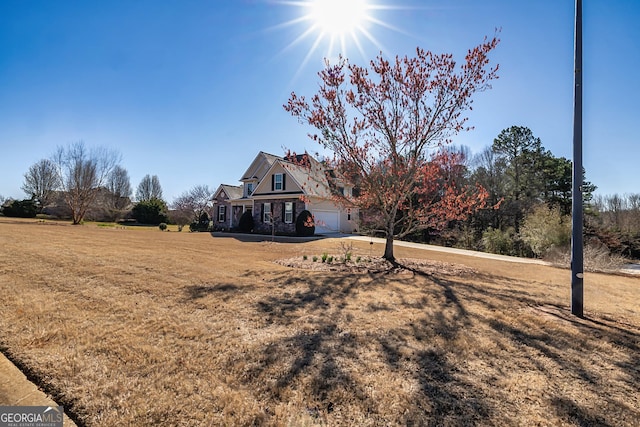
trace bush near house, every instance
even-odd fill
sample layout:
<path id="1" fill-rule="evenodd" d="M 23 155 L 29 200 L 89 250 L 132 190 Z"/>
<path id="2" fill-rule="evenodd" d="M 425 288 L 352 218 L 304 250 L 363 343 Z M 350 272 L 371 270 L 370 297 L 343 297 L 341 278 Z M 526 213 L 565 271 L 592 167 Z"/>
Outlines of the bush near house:
<path id="1" fill-rule="evenodd" d="M 194 232 L 209 231 L 210 229 L 210 220 L 209 215 L 205 212 L 203 212 L 197 221 L 193 221 L 190 225 L 190 231 Z"/>
<path id="2" fill-rule="evenodd" d="M 311 213 L 307 210 L 303 210 L 298 216 L 296 220 L 296 234 L 300 236 L 313 236 L 315 233 L 315 226 L 313 217 Z"/>

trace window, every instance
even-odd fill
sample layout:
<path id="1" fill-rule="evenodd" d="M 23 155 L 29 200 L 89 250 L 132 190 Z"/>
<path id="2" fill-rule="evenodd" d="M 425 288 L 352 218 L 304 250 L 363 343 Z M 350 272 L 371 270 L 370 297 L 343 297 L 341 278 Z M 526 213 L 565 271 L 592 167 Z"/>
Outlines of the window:
<path id="1" fill-rule="evenodd" d="M 226 218 L 226 206 L 222 205 L 221 204 L 218 208 L 218 222 L 225 222 Z"/>
<path id="2" fill-rule="evenodd" d="M 271 223 L 272 219 L 271 203 L 264 203 L 263 206 L 263 222 L 266 223 Z"/>
<path id="3" fill-rule="evenodd" d="M 247 196 L 250 196 L 253 192 L 253 188 L 254 184 L 252 183 L 248 183 L 246 184 L 247 188 Z"/>
<path id="4" fill-rule="evenodd" d="M 273 175 L 274 181 L 273 189 L 277 191 L 281 191 L 284 190 L 284 177 L 282 173 L 278 173 Z"/>
<path id="5" fill-rule="evenodd" d="M 285 202 L 284 207 L 284 222 L 287 223 L 293 223 L 293 202 Z"/>

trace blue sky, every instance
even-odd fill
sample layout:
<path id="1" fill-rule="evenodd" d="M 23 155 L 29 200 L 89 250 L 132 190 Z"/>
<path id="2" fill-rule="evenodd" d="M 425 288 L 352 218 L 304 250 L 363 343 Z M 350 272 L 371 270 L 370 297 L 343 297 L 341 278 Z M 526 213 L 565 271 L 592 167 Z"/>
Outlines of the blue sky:
<path id="1" fill-rule="evenodd" d="M 120 151 L 134 190 L 145 174 L 158 175 L 168 202 L 195 185 L 236 184 L 259 150 L 281 155 L 285 149 L 316 152 L 320 148 L 306 137 L 309 130 L 281 108 L 292 91 L 310 96 L 317 86 L 319 71 L 328 46 L 326 37 L 312 50 L 317 32 L 291 44 L 309 29 L 310 21 L 294 22 L 307 8 L 269 0 L 143 0 L 71 1 L 3 0 L 0 4 L 0 196 L 22 198 L 23 175 L 32 164 L 51 155 L 58 146 L 81 140 L 89 146 L 106 146 Z M 370 9 L 369 14 L 385 26 L 370 22 L 366 27 L 375 44 L 360 33 L 361 51 L 348 39 L 345 51 L 351 62 L 363 64 L 382 50 L 388 56 L 411 54 L 417 46 L 439 53 L 448 51 L 461 60 L 466 51 L 500 28 L 501 43 L 491 58 L 500 65 L 500 77 L 490 90 L 476 95 L 469 122 L 476 130 L 455 137 L 454 143 L 467 145 L 476 153 L 489 146 L 502 129 L 515 125 L 529 127 L 556 156 L 571 157 L 573 101 L 573 30 L 574 0 L 422 0 L 369 0 L 370 5 L 391 5 L 395 7 Z M 636 0 L 584 0 L 584 162 L 588 179 L 599 187 L 598 194 L 640 192 L 640 136 L 637 101 L 640 97 L 640 3 Z"/>

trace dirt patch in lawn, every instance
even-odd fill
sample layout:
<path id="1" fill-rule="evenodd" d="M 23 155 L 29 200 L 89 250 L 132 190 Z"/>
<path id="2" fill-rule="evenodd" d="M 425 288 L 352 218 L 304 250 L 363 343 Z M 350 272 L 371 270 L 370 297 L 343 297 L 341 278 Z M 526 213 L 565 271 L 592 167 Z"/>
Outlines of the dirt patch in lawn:
<path id="1" fill-rule="evenodd" d="M 570 272 L 547 266 L 513 263 L 396 247 L 400 267 L 375 264 L 384 247 L 361 242 L 350 247 L 351 259 L 372 260 L 367 268 L 324 266 L 312 257 L 334 254 L 334 265 L 343 253 L 344 242 L 335 238 L 303 243 L 252 242 L 200 233 L 145 231 L 92 226 L 53 226 L 33 221 L 11 221 L 0 217 L 0 348 L 23 367 L 84 426 L 147 425 L 393 426 L 398 425 L 595 425 L 634 426 L 640 418 L 640 278 L 588 273 L 585 277 L 585 320 L 569 315 Z"/>

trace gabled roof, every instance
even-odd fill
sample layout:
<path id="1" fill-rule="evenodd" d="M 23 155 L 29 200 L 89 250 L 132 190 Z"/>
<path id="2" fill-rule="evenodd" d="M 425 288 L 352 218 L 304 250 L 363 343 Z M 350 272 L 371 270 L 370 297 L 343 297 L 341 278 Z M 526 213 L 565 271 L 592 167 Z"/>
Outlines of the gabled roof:
<path id="1" fill-rule="evenodd" d="M 273 164 L 273 163 L 282 158 L 271 154 L 260 151 L 242 177 L 239 181 L 252 180 L 256 179 L 261 180 L 262 179 Z"/>
<path id="2" fill-rule="evenodd" d="M 323 198 L 331 198 L 332 195 L 327 177 L 325 172 L 326 168 L 322 164 L 312 157 L 308 155 L 309 166 L 301 164 L 292 162 L 283 159 L 278 161 L 288 173 L 303 190 L 304 194 L 311 196 L 315 196 Z"/>
<path id="3" fill-rule="evenodd" d="M 224 191 L 228 199 L 232 200 L 234 199 L 238 199 L 242 198 L 243 194 L 243 186 L 238 186 L 225 184 L 221 184 L 215 192 L 213 197 L 214 199 L 218 197 L 222 191 Z"/>
<path id="4" fill-rule="evenodd" d="M 255 196 L 289 197 L 293 194 L 300 194 L 328 199 L 332 196 L 328 180 L 325 171 L 325 166 L 309 155 L 298 155 L 294 158 L 286 158 L 270 155 L 271 165 L 263 174 L 256 187 L 253 194 Z M 272 191 L 270 182 L 271 176 L 278 173 L 285 173 L 287 176 L 287 188 L 284 192 Z"/>

